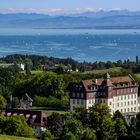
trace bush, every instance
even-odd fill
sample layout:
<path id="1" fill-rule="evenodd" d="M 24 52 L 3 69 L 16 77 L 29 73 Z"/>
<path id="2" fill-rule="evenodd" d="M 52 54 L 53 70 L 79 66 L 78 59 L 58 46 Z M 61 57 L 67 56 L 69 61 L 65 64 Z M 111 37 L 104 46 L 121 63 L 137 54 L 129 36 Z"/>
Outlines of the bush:
<path id="1" fill-rule="evenodd" d="M 69 102 L 68 97 L 66 96 L 62 97 L 62 99 L 59 99 L 53 96 L 47 97 L 35 96 L 34 99 L 33 106 L 40 107 L 64 107 L 68 106 Z"/>
<path id="2" fill-rule="evenodd" d="M 54 140 L 54 136 L 52 135 L 50 131 L 46 130 L 48 131 L 43 132 L 42 135 L 42 140 Z"/>
<path id="3" fill-rule="evenodd" d="M 0 134 L 12 135 L 16 136 L 31 137 L 35 137 L 35 133 L 32 128 L 28 126 L 24 117 L 16 116 L 6 117 L 1 115 L 0 118 Z"/>

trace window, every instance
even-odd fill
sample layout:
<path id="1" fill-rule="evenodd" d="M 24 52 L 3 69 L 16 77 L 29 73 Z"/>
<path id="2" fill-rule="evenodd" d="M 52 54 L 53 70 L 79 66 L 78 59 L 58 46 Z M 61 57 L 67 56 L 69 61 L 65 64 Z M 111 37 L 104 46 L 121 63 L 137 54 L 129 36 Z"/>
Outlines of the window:
<path id="1" fill-rule="evenodd" d="M 131 99 L 133 99 L 133 95 L 131 95 Z"/>
<path id="2" fill-rule="evenodd" d="M 137 98 L 137 95 L 135 93 L 135 98 Z"/>
<path id="3" fill-rule="evenodd" d="M 136 107 L 134 107 L 134 111 L 136 111 Z"/>
<path id="4" fill-rule="evenodd" d="M 79 97 L 79 93 L 77 93 L 77 97 Z"/>
<path id="5" fill-rule="evenodd" d="M 81 104 L 84 104 L 83 100 L 81 100 Z"/>
<path id="6" fill-rule="evenodd" d="M 133 101 L 131 101 L 131 105 L 133 105 Z"/>
<path id="7" fill-rule="evenodd" d="M 124 106 L 126 106 L 126 102 L 124 102 Z"/>
<path id="8" fill-rule="evenodd" d="M 94 104 L 94 100 L 92 100 L 93 105 Z"/>
<path id="9" fill-rule="evenodd" d="M 84 96 L 82 92 L 81 94 L 81 98 L 85 97 Z"/>
<path id="10" fill-rule="evenodd" d="M 118 102 L 118 106 L 119 108 L 119 104 Z"/>
<path id="11" fill-rule="evenodd" d="M 128 100 L 128 104 L 129 106 L 129 102 Z"/>
<path id="12" fill-rule="evenodd" d="M 98 99 L 95 100 L 96 104 L 98 104 Z"/>
<path id="13" fill-rule="evenodd" d="M 112 102 L 110 102 L 110 105 L 112 105 Z"/>
<path id="14" fill-rule="evenodd" d="M 129 108 L 127 109 L 128 111 L 129 113 Z"/>
<path id="15" fill-rule="evenodd" d="M 123 100 L 123 96 L 121 96 L 121 100 Z"/>
<path id="16" fill-rule="evenodd" d="M 75 99 L 73 99 L 73 104 L 75 104 Z"/>
<path id="17" fill-rule="evenodd" d="M 79 99 L 77 99 L 77 104 L 79 104 Z"/>
<path id="18" fill-rule="evenodd" d="M 124 93 L 126 93 L 126 89 L 124 89 Z"/>
<path id="19" fill-rule="evenodd" d="M 121 112 L 123 112 L 123 109 L 121 109 Z"/>
<path id="20" fill-rule="evenodd" d="M 75 97 L 75 93 L 74 92 L 72 96 Z"/>
<path id="21" fill-rule="evenodd" d="M 134 104 L 136 104 L 136 100 L 135 99 Z"/>
<path id="22" fill-rule="evenodd" d="M 89 100 L 89 104 L 91 104 L 91 100 Z"/>
<path id="23" fill-rule="evenodd" d="M 129 96 L 128 94 L 128 98 L 129 100 Z"/>
<path id="24" fill-rule="evenodd" d="M 124 109 L 124 112 L 126 112 L 126 109 Z"/>
<path id="25" fill-rule="evenodd" d="M 133 112 L 133 108 L 131 108 L 132 113 Z"/>
<path id="26" fill-rule="evenodd" d="M 126 96 L 124 96 L 124 99 L 126 99 Z"/>
<path id="27" fill-rule="evenodd" d="M 123 104 L 121 101 L 121 106 L 122 108 Z"/>

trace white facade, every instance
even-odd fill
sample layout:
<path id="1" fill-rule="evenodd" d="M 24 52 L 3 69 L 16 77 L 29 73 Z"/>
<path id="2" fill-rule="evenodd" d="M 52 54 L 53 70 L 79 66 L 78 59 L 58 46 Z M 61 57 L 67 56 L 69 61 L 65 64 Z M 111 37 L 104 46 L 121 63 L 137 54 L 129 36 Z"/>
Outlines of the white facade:
<path id="1" fill-rule="evenodd" d="M 108 75 L 107 73 L 106 78 L 93 79 L 87 80 L 83 80 L 80 82 L 71 84 L 70 89 L 70 110 L 74 112 L 74 108 L 79 106 L 83 106 L 87 109 L 95 104 L 104 103 L 108 106 L 112 115 L 118 110 L 122 113 L 126 114 L 129 113 L 136 113 L 140 111 L 140 97 L 138 100 L 138 84 L 131 75 L 120 77 L 112 77 L 111 79 L 109 73 Z"/>
<path id="2" fill-rule="evenodd" d="M 86 104 L 87 101 L 83 99 L 70 99 L 70 111 L 72 111 L 73 112 L 75 107 L 82 107 L 80 106 L 86 107 L 87 102 Z"/>
<path id="3" fill-rule="evenodd" d="M 70 99 L 70 110 L 73 111 L 74 111 L 74 108 L 77 107 L 83 106 L 84 107 L 87 109 L 90 107 L 91 107 L 96 104 L 103 103 L 107 104 L 108 108 L 109 107 L 111 114 L 116 113 L 114 112 L 118 110 L 122 113 L 137 112 L 139 112 L 140 110 L 140 104 L 138 104 L 138 93 L 133 93 L 135 94 L 123 95 L 118 96 L 114 96 L 111 98 L 95 98 L 86 100 L 82 99 Z"/>

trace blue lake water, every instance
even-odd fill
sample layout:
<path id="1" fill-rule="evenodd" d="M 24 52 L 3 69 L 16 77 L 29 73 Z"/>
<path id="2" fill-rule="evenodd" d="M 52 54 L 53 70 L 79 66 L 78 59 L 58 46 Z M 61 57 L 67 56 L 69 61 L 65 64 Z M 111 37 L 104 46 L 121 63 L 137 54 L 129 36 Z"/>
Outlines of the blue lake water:
<path id="1" fill-rule="evenodd" d="M 140 56 L 140 30 L 104 30 L 82 29 L 0 29 L 0 56 L 6 56 L 6 55 L 18 53 L 19 54 L 33 54 L 51 56 L 55 57 L 64 58 L 71 57 L 79 61 L 92 61 L 90 62 L 99 61 L 106 61 L 108 60 L 115 61 L 119 59 L 129 59 L 127 58 L 134 60 L 136 56 L 136 55 Z"/>

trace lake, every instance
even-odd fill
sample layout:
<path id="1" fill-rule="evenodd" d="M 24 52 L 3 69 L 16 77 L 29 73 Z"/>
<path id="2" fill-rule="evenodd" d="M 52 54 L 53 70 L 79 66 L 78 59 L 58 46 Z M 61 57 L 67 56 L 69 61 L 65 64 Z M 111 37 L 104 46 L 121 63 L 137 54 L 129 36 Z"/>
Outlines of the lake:
<path id="1" fill-rule="evenodd" d="M 64 58 L 70 57 L 81 62 L 82 61 L 94 62 L 95 61 L 106 61 L 108 60 L 115 61 L 119 59 L 128 59 L 135 60 L 136 55 L 138 55 L 139 57 L 140 51 L 140 30 L 106 30 L 84 29 L 0 29 L 0 57 L 5 56 L 11 54 L 33 54 L 51 56 L 55 57 Z"/>

